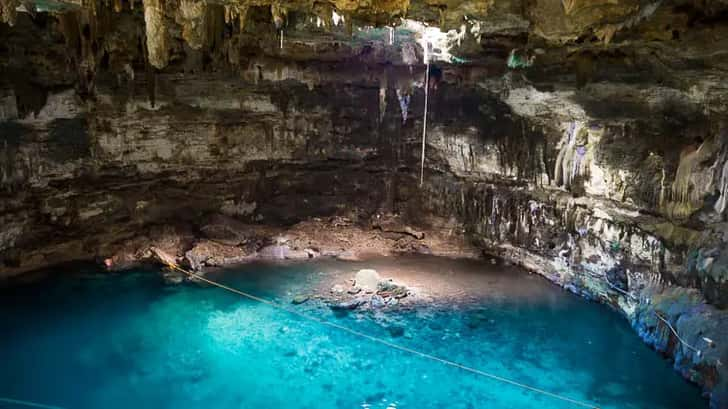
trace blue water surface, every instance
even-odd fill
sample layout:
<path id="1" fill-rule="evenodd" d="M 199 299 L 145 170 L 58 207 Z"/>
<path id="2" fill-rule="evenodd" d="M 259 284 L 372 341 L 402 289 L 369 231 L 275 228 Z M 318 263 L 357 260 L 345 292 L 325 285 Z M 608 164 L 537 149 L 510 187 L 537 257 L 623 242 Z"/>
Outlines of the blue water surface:
<path id="1" fill-rule="evenodd" d="M 166 285 L 156 272 L 142 271 L 108 274 L 65 268 L 38 282 L 0 289 L 0 396 L 72 408 L 301 408 L 445 408 L 450 409 L 575 408 L 579 406 L 486 378 L 377 344 L 215 288 L 192 284 Z M 297 307 L 289 304 L 294 295 L 312 291 L 336 274 L 361 268 L 367 264 L 308 264 L 252 265 L 209 275 L 227 284 L 345 326 L 577 400 L 593 403 L 604 409 L 684 409 L 708 407 L 697 388 L 683 381 L 661 357 L 642 343 L 625 320 L 603 306 L 573 296 L 539 278 L 519 271 L 499 272 L 487 264 L 468 266 L 467 278 L 491 290 L 469 294 L 468 302 L 439 302 L 407 309 L 335 315 L 322 301 L 312 300 Z M 458 284 L 458 265 L 443 270 L 443 261 L 410 263 L 411 269 L 434 270 L 426 274 L 447 274 Z M 408 262 L 394 258 L 384 262 L 394 264 Z M 0 401 L 0 407 L 19 407 Z"/>

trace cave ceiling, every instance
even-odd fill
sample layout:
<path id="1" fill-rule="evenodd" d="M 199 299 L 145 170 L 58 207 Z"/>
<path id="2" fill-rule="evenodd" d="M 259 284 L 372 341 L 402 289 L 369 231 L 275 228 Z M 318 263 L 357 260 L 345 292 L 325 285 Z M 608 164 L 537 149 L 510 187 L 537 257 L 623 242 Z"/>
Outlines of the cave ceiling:
<path id="1" fill-rule="evenodd" d="M 629 117 L 655 115 L 686 117 L 727 111 L 725 99 L 728 61 L 728 1 L 562 0 L 313 0 L 298 1 L 90 0 L 0 0 L 0 33 L 7 58 L 0 62 L 5 82 L 22 83 L 24 75 L 35 86 L 50 88 L 75 86 L 81 95 L 92 95 L 97 84 L 143 75 L 237 72 L 262 78 L 274 70 L 283 78 L 296 68 L 306 71 L 312 65 L 319 67 L 295 78 L 310 85 L 345 78 L 349 81 L 381 81 L 361 70 L 365 67 L 421 67 L 425 58 L 443 67 L 445 81 L 467 82 L 495 93 L 509 91 L 505 100 L 523 115 L 538 116 L 543 108 L 588 118 Z M 337 64 L 332 76 L 320 75 L 322 63 Z M 607 99 L 616 103 L 609 109 L 598 102 Z M 59 71 L 56 66 L 70 67 L 74 70 Z M 315 70 L 318 78 L 305 78 Z"/>

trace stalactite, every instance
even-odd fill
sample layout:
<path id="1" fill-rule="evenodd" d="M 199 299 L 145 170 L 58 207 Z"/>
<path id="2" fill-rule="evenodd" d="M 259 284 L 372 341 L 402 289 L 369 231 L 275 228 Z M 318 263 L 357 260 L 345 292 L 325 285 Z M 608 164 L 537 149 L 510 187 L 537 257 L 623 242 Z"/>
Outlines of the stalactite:
<path id="1" fill-rule="evenodd" d="M 718 153 L 720 139 L 708 138 L 697 147 L 693 145 L 689 146 L 683 150 L 675 177 L 669 190 L 668 195 L 661 207 L 663 212 L 672 217 L 682 218 L 688 216 L 704 206 L 704 197 L 716 189 L 720 190 L 720 186 L 723 181 L 723 164 L 719 155 L 710 169 L 706 169 L 703 165 L 708 160 Z M 721 200 L 722 194 L 715 206 L 716 210 L 723 206 Z"/>
<path id="2" fill-rule="evenodd" d="M 78 52 L 80 52 L 81 43 L 80 34 L 80 25 L 77 12 L 66 12 L 56 15 L 59 23 L 58 27 L 65 39 L 67 50 L 75 57 Z"/>
<path id="3" fill-rule="evenodd" d="M 146 29 L 146 44 L 148 59 L 153 66 L 160 69 L 165 67 L 168 63 L 169 55 L 169 51 L 164 9 L 162 0 L 143 0 L 144 10 L 144 14 Z"/>
<path id="4" fill-rule="evenodd" d="M 206 31 L 204 36 L 205 40 L 204 44 L 209 51 L 211 52 L 224 49 L 225 27 L 225 12 L 223 6 L 216 4 L 208 4 L 206 8 L 204 26 Z"/>
<path id="5" fill-rule="evenodd" d="M 577 1 L 575 0 L 562 0 L 562 5 L 564 9 L 564 14 L 569 15 L 574 11 Z"/>
<path id="6" fill-rule="evenodd" d="M 225 24 L 231 24 L 238 20 L 238 33 L 233 35 L 225 44 L 228 63 L 233 67 L 238 67 L 240 60 L 241 36 L 245 29 L 245 24 L 247 19 L 248 7 L 247 5 L 235 5 L 231 6 L 225 6 Z"/>
<path id="7" fill-rule="evenodd" d="M 559 151 L 555 165 L 554 174 L 554 181 L 557 186 L 565 185 L 566 172 L 563 172 L 569 161 L 566 157 L 568 152 L 572 151 L 575 140 L 574 136 L 576 128 L 576 122 L 571 122 L 567 131 L 567 137 L 566 142 Z"/>
<path id="8" fill-rule="evenodd" d="M 279 43 L 279 47 L 282 51 L 284 40 L 284 31 L 283 29 L 286 22 L 287 16 L 287 10 L 278 3 L 271 3 L 271 13 L 274 24 L 278 33 Z"/>
<path id="9" fill-rule="evenodd" d="M 326 30 L 330 30 L 334 27 L 333 17 L 335 13 L 330 3 L 320 2 L 316 2 L 313 7 L 313 12 L 317 17 L 323 25 Z"/>
<path id="10" fill-rule="evenodd" d="M 352 15 L 348 14 L 343 18 L 344 22 L 346 31 L 349 36 L 349 37 L 353 37 L 354 27 Z"/>
<path id="11" fill-rule="evenodd" d="M 273 22 L 277 30 L 281 30 L 285 23 L 287 16 L 287 10 L 283 7 L 282 7 L 280 3 L 271 3 L 271 13 L 273 20 Z"/>
<path id="12" fill-rule="evenodd" d="M 240 51 L 241 45 L 240 34 L 232 36 L 225 44 L 226 50 L 227 60 L 231 67 L 238 67 L 240 62 Z"/>
<path id="13" fill-rule="evenodd" d="M 405 64 L 409 66 L 410 72 L 412 72 L 412 66 L 418 63 L 418 61 L 414 45 L 409 42 L 405 42 L 402 47 L 401 52 L 402 60 Z"/>
<path id="14" fill-rule="evenodd" d="M 686 153 L 681 157 L 675 178 L 672 185 L 671 193 L 671 197 L 674 202 L 682 203 L 686 204 L 700 199 L 698 198 L 693 190 L 691 195 L 691 178 L 693 171 L 701 156 L 701 146 L 697 149 Z"/>
<path id="15" fill-rule="evenodd" d="M 408 108 L 410 101 L 410 96 L 409 92 L 405 90 L 400 90 L 399 87 L 396 91 L 400 106 L 401 110 L 402 119 L 402 123 L 405 124 L 408 116 Z"/>
<path id="16" fill-rule="evenodd" d="M 144 60 L 145 76 L 145 83 L 148 97 L 151 107 L 154 107 L 156 102 L 156 75 L 155 70 L 151 63 L 149 59 L 149 54 L 146 41 L 142 41 L 141 43 L 143 51 Z"/>
<path id="17" fill-rule="evenodd" d="M 585 174 L 589 166 L 588 153 L 588 132 L 587 128 L 584 124 L 577 122 L 572 122 L 567 129 L 566 139 L 558 154 L 554 171 L 554 183 L 558 186 L 570 187 L 576 178 Z"/>
<path id="18" fill-rule="evenodd" d="M 605 45 L 609 44 L 616 33 L 620 28 L 620 26 L 612 24 L 608 24 L 603 27 L 595 30 L 596 35 Z"/>
<path id="19" fill-rule="evenodd" d="M 97 55 L 99 46 L 103 37 L 109 10 L 103 10 L 94 15 L 90 9 L 80 9 L 82 10 L 67 11 L 57 15 L 59 29 L 64 37 L 69 61 L 76 71 L 78 76 L 78 89 L 80 94 L 88 95 L 93 93 L 98 61 Z"/>
<path id="20" fill-rule="evenodd" d="M 242 33 L 245 29 L 247 18 L 248 13 L 249 9 L 247 5 L 242 5 L 240 6 L 236 6 L 237 13 L 239 22 L 239 29 Z"/>
<path id="21" fill-rule="evenodd" d="M 224 9 L 225 24 L 229 24 L 233 21 L 235 17 L 234 14 L 233 7 L 225 4 Z"/>
<path id="22" fill-rule="evenodd" d="M 89 11 L 92 16 L 96 16 L 98 8 L 98 4 L 96 3 L 100 0 L 82 0 L 81 2 L 84 9 L 88 11 Z"/>
<path id="23" fill-rule="evenodd" d="M 574 153 L 575 153 L 574 158 L 573 165 L 571 173 L 570 180 L 574 180 L 577 176 L 582 174 L 582 166 L 584 159 L 587 150 L 585 146 L 577 146 Z"/>
<path id="24" fill-rule="evenodd" d="M 207 26 L 206 28 L 207 17 L 206 19 L 207 6 L 203 1 L 195 0 L 180 0 L 175 19 L 177 23 L 181 25 L 183 38 L 191 48 L 197 50 L 201 49 L 206 42 Z"/>
<path id="25" fill-rule="evenodd" d="M 0 0 L 0 22 L 2 22 L 13 26 L 15 23 L 17 15 L 17 8 L 20 4 L 20 0 Z"/>

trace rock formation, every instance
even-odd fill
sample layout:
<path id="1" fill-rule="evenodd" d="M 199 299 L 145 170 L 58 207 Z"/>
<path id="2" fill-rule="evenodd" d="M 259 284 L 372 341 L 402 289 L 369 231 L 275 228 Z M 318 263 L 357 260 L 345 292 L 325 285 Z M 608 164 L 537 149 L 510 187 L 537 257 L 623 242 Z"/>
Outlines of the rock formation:
<path id="1" fill-rule="evenodd" d="M 728 67 L 728 3 L 724 1 L 554 0 L 227 1 L 32 1 L 0 0 L 0 276 L 7 277 L 70 260 L 98 259 L 120 268 L 148 257 L 152 244 L 195 269 L 237 262 L 262 253 L 291 258 L 407 251 L 447 254 L 470 251 L 466 244 L 521 264 L 572 291 L 607 304 L 625 316 L 648 343 L 674 360 L 675 369 L 705 389 L 713 408 L 728 408 Z M 418 187 L 425 85 L 429 99 L 424 184 Z"/>

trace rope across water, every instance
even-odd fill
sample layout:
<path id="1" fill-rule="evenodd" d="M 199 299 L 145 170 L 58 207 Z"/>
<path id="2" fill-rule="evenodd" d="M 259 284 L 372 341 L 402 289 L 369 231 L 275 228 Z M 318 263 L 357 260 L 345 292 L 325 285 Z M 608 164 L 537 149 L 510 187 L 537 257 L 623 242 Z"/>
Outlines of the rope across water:
<path id="1" fill-rule="evenodd" d="M 656 317 L 667 325 L 667 326 L 675 336 L 679 342 L 687 348 L 694 351 L 699 358 L 702 354 L 701 350 L 692 346 L 679 335 L 677 331 L 670 323 L 667 319 L 657 312 L 655 312 Z"/>
<path id="2" fill-rule="evenodd" d="M 677 331 L 669 321 L 658 312 L 654 311 L 655 316 L 667 326 L 681 344 L 686 348 L 696 353 L 699 358 L 702 354 L 702 351 L 695 347 L 690 344 L 681 337 Z M 604 274 L 604 279 L 610 288 L 628 297 L 633 301 L 638 302 L 639 300 L 636 296 L 620 288 L 609 280 L 608 275 Z M 590 274 L 593 277 L 598 278 L 600 277 Z"/>
<path id="3" fill-rule="evenodd" d="M 308 320 L 316 322 L 386 346 L 397 350 L 411 354 L 468 372 L 474 374 L 513 386 L 581 407 L 593 409 L 600 409 L 597 405 L 564 396 L 502 377 L 497 375 L 474 368 L 430 354 L 396 344 L 374 336 L 292 309 L 280 304 L 245 292 L 225 285 L 209 279 L 182 268 L 175 264 L 167 263 L 169 268 L 183 273 L 190 277 L 258 302 L 262 303 Z"/>
<path id="4" fill-rule="evenodd" d="M 31 407 L 46 409 L 64 409 L 64 408 L 57 406 L 43 404 L 35 402 L 28 401 L 8 398 L 0 398 L 0 403 L 5 403 L 13 405 Z"/>

